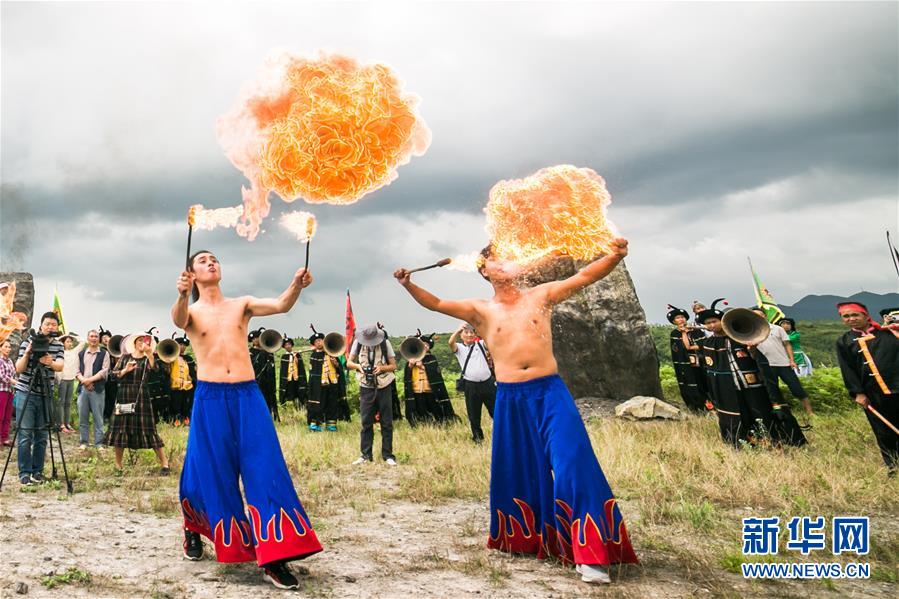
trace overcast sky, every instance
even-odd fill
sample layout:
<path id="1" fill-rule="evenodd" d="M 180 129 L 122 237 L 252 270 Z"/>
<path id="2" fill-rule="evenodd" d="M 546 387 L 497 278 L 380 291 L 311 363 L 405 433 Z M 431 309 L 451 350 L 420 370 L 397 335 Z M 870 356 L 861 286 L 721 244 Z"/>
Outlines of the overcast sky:
<path id="1" fill-rule="evenodd" d="M 209 5 L 166 4 L 2 3 L 2 207 L 0 211 L 0 270 L 25 270 L 35 274 L 38 312 L 48 306 L 57 285 L 70 328 L 82 333 L 100 323 L 119 332 L 158 325 L 166 335 L 173 330 L 168 314 L 186 242 L 185 211 L 196 202 L 213 208 L 238 204 L 244 178 L 226 159 L 215 137 L 215 119 L 230 108 L 242 83 L 253 77 L 266 55 L 277 47 L 303 54 L 325 49 L 391 65 L 422 102 L 419 110 L 434 134 L 430 151 L 400 169 L 398 180 L 349 207 L 289 205 L 274 197 L 272 214 L 307 208 L 320 218 L 310 266 L 317 280 L 290 315 L 256 323 L 305 336 L 311 321 L 321 330 L 342 330 L 345 290 L 350 287 L 358 322 L 381 320 L 392 333 L 451 329 L 452 320 L 420 310 L 390 276 L 393 270 L 480 248 L 486 243 L 483 209 L 491 184 L 559 163 L 590 167 L 604 176 L 613 198 L 609 216 L 632 244 L 627 264 L 650 322 L 664 321 L 665 306 L 728 296 L 733 306 L 752 302 L 748 255 L 779 302 L 790 304 L 807 294 L 897 291 L 883 235 L 888 227 L 897 235 L 899 116 L 897 3 L 746 4 L 376 3 Z M 268 220 L 266 233 L 250 244 L 230 230 L 195 233 L 193 247 L 214 249 L 222 261 L 226 294 L 273 295 L 284 289 L 302 259 L 303 247 Z M 491 290 L 476 274 L 430 270 L 416 281 L 446 297 L 485 296 Z"/>

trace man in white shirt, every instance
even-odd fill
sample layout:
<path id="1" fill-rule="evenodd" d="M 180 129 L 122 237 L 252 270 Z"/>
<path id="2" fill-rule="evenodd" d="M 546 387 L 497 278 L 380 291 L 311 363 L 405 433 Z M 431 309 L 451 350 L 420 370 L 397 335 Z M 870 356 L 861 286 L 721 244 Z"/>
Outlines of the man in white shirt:
<path id="1" fill-rule="evenodd" d="M 460 384 L 465 396 L 466 408 L 474 442 L 479 443 L 483 442 L 484 436 L 481 426 L 481 407 L 486 406 L 488 413 L 492 419 L 496 392 L 496 383 L 492 368 L 484 342 L 478 338 L 472 325 L 464 322 L 452 335 L 449 340 L 449 347 L 458 360 L 462 373 L 457 382 L 457 391 Z M 462 344 L 457 344 L 456 339 L 461 336 Z"/>
<path id="2" fill-rule="evenodd" d="M 768 338 L 754 348 L 762 355 L 757 358 L 770 398 L 775 406 L 784 404 L 784 398 L 779 387 L 779 380 L 783 380 L 794 397 L 801 401 L 808 417 L 813 415 L 808 395 L 798 378 L 797 367 L 789 338 L 784 328 L 769 323 L 770 331 Z M 760 308 L 753 308 L 754 311 L 767 319 L 765 312 Z"/>

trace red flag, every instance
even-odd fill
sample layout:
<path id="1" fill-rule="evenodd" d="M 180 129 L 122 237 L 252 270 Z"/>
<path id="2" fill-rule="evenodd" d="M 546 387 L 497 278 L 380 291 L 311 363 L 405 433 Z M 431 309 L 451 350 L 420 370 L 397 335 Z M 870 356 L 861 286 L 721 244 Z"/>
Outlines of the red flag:
<path id="1" fill-rule="evenodd" d="M 356 324 L 353 312 L 349 290 L 347 290 L 346 303 L 345 328 L 346 344 L 346 354 L 348 357 L 353 344 L 356 328 Z"/>

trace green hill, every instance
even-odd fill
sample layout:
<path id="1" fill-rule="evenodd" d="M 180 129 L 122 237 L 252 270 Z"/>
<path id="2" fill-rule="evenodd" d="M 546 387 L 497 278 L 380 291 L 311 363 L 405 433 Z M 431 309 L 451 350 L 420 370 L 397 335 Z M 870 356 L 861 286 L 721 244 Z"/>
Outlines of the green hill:
<path id="1" fill-rule="evenodd" d="M 801 341 L 803 349 L 810 357 L 814 366 L 833 367 L 838 365 L 835 350 L 835 340 L 846 331 L 845 327 L 841 322 L 833 321 L 797 321 L 797 329 L 801 334 Z M 671 365 L 671 354 L 669 344 L 669 336 L 672 329 L 671 325 L 651 325 L 651 332 L 661 363 Z"/>

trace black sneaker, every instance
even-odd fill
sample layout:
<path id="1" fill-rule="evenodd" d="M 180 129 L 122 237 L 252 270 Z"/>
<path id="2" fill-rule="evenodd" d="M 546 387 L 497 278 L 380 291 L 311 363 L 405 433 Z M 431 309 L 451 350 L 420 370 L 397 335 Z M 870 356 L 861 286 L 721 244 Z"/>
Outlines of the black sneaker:
<path id="1" fill-rule="evenodd" d="M 28 475 L 24 475 L 20 477 L 20 482 L 21 486 L 31 486 L 34 484 L 33 483 L 30 476 Z"/>
<path id="2" fill-rule="evenodd" d="M 192 561 L 198 561 L 203 558 L 204 549 L 201 537 L 198 533 L 185 529 L 184 533 L 183 552 L 185 558 Z"/>
<path id="3" fill-rule="evenodd" d="M 285 562 L 274 562 L 263 567 L 263 579 L 271 583 L 276 587 L 282 589 L 298 589 L 300 585 L 298 580 L 290 571 Z"/>
<path id="4" fill-rule="evenodd" d="M 45 482 L 46 482 L 46 480 L 44 476 L 41 472 L 35 472 L 37 473 L 32 473 L 30 476 L 32 482 L 36 484 L 41 484 Z"/>

